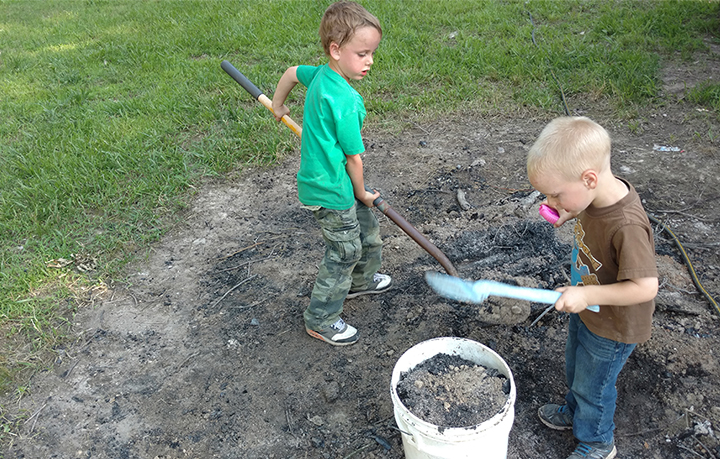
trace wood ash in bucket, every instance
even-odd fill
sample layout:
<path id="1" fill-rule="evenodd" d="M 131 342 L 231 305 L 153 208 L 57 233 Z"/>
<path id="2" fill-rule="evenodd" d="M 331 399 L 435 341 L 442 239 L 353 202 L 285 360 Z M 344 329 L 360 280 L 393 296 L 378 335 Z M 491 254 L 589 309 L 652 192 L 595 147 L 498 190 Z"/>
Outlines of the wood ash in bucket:
<path id="1" fill-rule="evenodd" d="M 482 366 L 461 357 L 439 353 L 406 372 L 402 373 L 397 385 L 398 396 L 407 409 L 420 419 L 443 428 L 454 427 L 468 427 L 482 423 L 501 411 L 507 400 L 510 390 L 510 381 L 496 369 Z"/>

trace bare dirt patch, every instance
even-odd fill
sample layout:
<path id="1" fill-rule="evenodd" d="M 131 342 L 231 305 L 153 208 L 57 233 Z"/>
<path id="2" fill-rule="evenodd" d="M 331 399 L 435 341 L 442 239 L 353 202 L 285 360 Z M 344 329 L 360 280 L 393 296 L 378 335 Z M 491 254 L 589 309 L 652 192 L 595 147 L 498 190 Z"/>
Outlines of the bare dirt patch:
<path id="1" fill-rule="evenodd" d="M 30 395 L 2 404 L 27 419 L 3 455 L 9 458 L 350 458 L 403 458 L 402 444 L 394 423 L 389 381 L 396 359 L 415 343 L 441 336 L 467 337 L 491 347 L 509 363 L 517 388 L 514 424 L 509 443 L 509 458 L 565 458 L 575 446 L 571 434 L 547 430 L 535 416 L 540 404 L 561 401 L 565 392 L 563 354 L 567 317 L 552 311 L 533 327 L 529 326 L 546 306 L 493 299 L 482 305 L 457 304 L 436 296 L 423 281 L 423 272 L 442 267 L 380 213 L 384 243 L 384 271 L 394 276 L 396 288 L 386 293 L 346 301 L 344 318 L 361 332 L 358 345 L 337 349 L 305 335 L 302 319 L 324 246 L 311 214 L 297 205 L 294 175 L 300 158 L 294 155 L 274 168 L 245 170 L 237 179 L 206 184 L 182 222 L 130 268 L 127 285 L 116 285 L 102 304 L 82 309 L 76 317 L 77 344 L 58 350 L 56 366 L 33 377 Z M 532 194 L 523 168 L 526 151 L 550 117 L 484 118 L 457 116 L 407 128 L 399 134 L 367 132 L 366 181 L 381 191 L 387 202 L 448 255 L 465 279 L 486 278 L 551 289 L 564 283 L 570 251 L 568 228 L 553 231 L 536 211 L 542 197 Z M 656 237 L 661 285 L 652 339 L 636 349 L 618 380 L 617 442 L 620 458 L 707 458 L 720 456 L 715 429 L 720 424 L 720 381 L 718 316 L 698 293 L 668 235 L 658 230 Z M 710 128 L 720 132 L 714 116 L 673 100 L 642 116 L 639 129 L 615 121 L 600 107 L 571 99 L 571 107 L 603 124 L 613 136 L 613 169 L 636 186 L 648 210 L 667 223 L 682 240 L 707 291 L 720 292 L 719 243 L 720 156 L 706 134 Z M 682 151 L 655 151 L 654 144 L 678 146 Z M 465 202 L 457 200 L 461 188 Z"/>

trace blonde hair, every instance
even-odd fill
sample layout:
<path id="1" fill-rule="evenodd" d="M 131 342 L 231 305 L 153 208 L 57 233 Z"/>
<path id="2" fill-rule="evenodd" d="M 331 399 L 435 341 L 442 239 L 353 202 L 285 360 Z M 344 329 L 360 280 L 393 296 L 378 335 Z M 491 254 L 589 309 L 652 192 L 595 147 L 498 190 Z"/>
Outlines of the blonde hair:
<path id="1" fill-rule="evenodd" d="M 589 169 L 601 172 L 610 167 L 611 140 L 607 132 L 603 127 L 586 117 L 561 117 L 553 120 L 545 127 L 529 151 L 527 159 L 527 171 L 529 177 L 551 173 L 556 173 L 568 180 L 576 180 L 580 178 L 583 172 Z"/>
<path id="2" fill-rule="evenodd" d="M 359 28 L 366 27 L 374 27 L 382 36 L 382 31 L 379 20 L 356 2 L 343 2 L 332 3 L 326 10 L 321 21 L 319 32 L 322 45 L 326 54 L 330 55 L 330 46 L 333 41 L 341 47 L 351 39 Z"/>

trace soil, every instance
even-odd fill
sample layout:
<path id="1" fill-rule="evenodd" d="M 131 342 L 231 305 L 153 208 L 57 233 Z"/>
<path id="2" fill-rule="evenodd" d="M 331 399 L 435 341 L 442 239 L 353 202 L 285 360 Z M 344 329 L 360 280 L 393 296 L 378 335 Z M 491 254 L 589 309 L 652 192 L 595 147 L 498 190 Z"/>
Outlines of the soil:
<path id="1" fill-rule="evenodd" d="M 6 458 L 371 458 L 396 459 L 404 457 L 390 396 L 390 378 L 396 359 L 414 344 L 440 336 L 467 337 L 491 347 L 509 363 L 517 388 L 514 425 L 509 438 L 508 458 L 565 458 L 576 446 L 571 433 L 548 430 L 536 418 L 539 405 L 561 402 L 566 391 L 563 366 L 567 316 L 551 311 L 533 325 L 546 306 L 492 298 L 481 305 L 455 303 L 436 296 L 422 279 L 425 271 L 443 268 L 379 212 L 384 243 L 383 271 L 393 275 L 395 286 L 390 292 L 347 300 L 343 317 L 360 331 L 359 343 L 338 349 L 307 336 L 301 320 L 324 248 L 320 233 L 310 213 L 298 206 L 294 176 L 300 160 L 297 152 L 273 168 L 246 169 L 236 176 L 203 185 L 179 225 L 128 269 L 128 283 L 111 285 L 102 297 L 82 307 L 74 319 L 77 343 L 57 349 L 56 365 L 33 376 L 27 395 L 1 401 L 7 416 L 23 419 L 3 453 Z M 533 193 L 525 176 L 525 152 L 553 114 L 537 114 L 519 107 L 516 113 L 493 117 L 462 113 L 427 122 L 410 123 L 401 133 L 366 129 L 365 182 L 379 189 L 387 202 L 448 256 L 464 279 L 486 278 L 551 289 L 566 283 L 570 245 L 569 224 L 555 231 L 537 213 L 542 197 Z M 670 235 L 657 228 L 656 241 L 661 285 L 651 340 L 637 347 L 619 377 L 616 437 L 619 458 L 709 458 L 720 456 L 715 430 L 720 424 L 720 382 L 718 314 L 695 286 Z M 720 74 L 718 46 L 708 41 L 711 51 L 694 62 L 668 65 L 663 76 L 668 84 L 658 105 L 629 122 L 617 120 L 600 99 L 568 97 L 572 113 L 589 116 L 604 125 L 613 138 L 613 171 L 635 185 L 648 211 L 666 223 L 681 240 L 705 289 L 716 297 L 720 287 L 719 225 L 720 163 L 717 115 L 682 101 L 683 94 L 696 83 Z M 653 145 L 678 147 L 680 151 L 657 151 Z"/>
<path id="2" fill-rule="evenodd" d="M 442 429 L 446 427 L 466 427 L 478 425 L 498 414 L 506 404 L 510 390 L 510 381 L 495 368 L 488 368 L 457 356 L 440 353 L 420 363 L 408 371 L 401 373 L 397 386 L 398 396 L 404 407 L 419 418 Z"/>

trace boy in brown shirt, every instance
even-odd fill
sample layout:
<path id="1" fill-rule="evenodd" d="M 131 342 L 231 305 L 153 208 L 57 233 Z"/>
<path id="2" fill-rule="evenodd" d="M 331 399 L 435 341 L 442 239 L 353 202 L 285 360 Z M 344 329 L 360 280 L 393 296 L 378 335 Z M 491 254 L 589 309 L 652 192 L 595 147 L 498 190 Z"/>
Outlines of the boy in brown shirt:
<path id="1" fill-rule="evenodd" d="M 571 286 L 558 288 L 562 295 L 555 304 L 556 310 L 571 313 L 565 352 L 568 390 L 564 405 L 546 404 L 539 409 L 539 416 L 544 425 L 557 430 L 571 430 L 580 443 L 568 459 L 613 459 L 617 454 L 613 434 L 617 392 L 615 386 L 618 375 L 636 345 L 650 339 L 654 301 L 658 288 L 653 232 L 638 195 L 631 184 L 613 175 L 610 166 L 611 141 L 605 129 L 586 117 L 566 117 L 553 120 L 542 132 L 528 154 L 527 169 L 530 183 L 548 198 L 545 203 L 556 210 L 560 216 L 554 226 L 558 227 L 575 217 Z M 600 305 L 598 313 L 587 310 L 590 305 Z"/>

